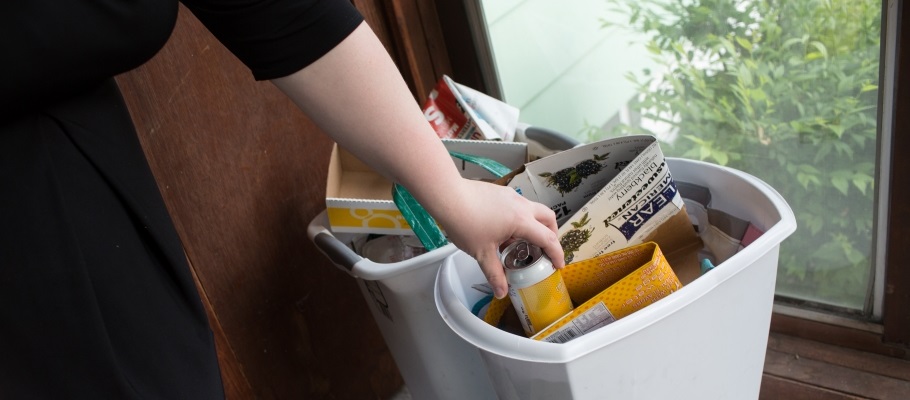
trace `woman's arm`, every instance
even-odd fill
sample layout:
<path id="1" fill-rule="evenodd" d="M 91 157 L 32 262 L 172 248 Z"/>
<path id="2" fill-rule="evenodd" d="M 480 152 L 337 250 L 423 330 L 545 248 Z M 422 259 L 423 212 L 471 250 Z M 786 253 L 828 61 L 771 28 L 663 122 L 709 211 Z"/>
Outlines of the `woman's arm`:
<path id="1" fill-rule="evenodd" d="M 293 74 L 272 81 L 341 146 L 392 180 L 405 186 L 444 228 L 450 240 L 458 247 L 476 259 L 499 298 L 506 294 L 507 286 L 498 253 L 498 246 L 512 237 L 523 238 L 543 248 L 557 266 L 562 267 L 563 253 L 556 237 L 557 226 L 554 213 L 543 205 L 526 200 L 509 188 L 461 178 L 447 151 L 426 120 L 389 55 L 366 23 L 362 23 L 352 34 L 318 61 Z"/>

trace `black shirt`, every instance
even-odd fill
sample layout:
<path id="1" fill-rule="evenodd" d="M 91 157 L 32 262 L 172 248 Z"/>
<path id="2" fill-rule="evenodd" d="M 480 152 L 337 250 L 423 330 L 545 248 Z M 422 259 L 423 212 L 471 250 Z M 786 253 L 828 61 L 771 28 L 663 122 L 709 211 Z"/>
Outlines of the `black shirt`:
<path id="1" fill-rule="evenodd" d="M 164 45 L 175 24 L 178 7 L 175 0 L 10 0 L 0 3 L 0 51 L 4 54 L 0 77 L 0 398 L 67 398 L 114 399 L 135 398 L 202 399 L 223 397 L 212 335 L 177 237 L 134 131 L 131 120 L 112 77 L 145 63 Z M 363 19 L 347 0 L 202 0 L 187 0 L 183 2 L 250 69 L 257 80 L 286 76 L 313 62 L 350 34 Z"/>

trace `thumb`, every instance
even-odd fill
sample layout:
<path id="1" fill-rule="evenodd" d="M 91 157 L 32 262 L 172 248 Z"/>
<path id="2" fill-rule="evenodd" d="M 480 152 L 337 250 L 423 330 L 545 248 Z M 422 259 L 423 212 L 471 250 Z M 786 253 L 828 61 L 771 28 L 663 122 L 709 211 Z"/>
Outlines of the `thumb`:
<path id="1" fill-rule="evenodd" d="M 476 257 L 481 269 L 494 292 L 494 296 L 498 299 L 504 298 L 508 292 L 508 285 L 502 264 L 497 251 L 487 251 Z"/>

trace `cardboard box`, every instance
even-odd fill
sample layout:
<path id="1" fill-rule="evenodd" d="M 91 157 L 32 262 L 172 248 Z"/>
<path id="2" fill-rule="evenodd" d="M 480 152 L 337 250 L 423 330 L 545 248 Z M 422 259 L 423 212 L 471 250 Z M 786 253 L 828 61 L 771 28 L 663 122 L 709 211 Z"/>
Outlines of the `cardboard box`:
<path id="1" fill-rule="evenodd" d="M 537 334 L 532 339 L 558 343 L 564 343 L 625 317 L 663 298 L 679 289 L 682 285 L 657 244 L 653 242 L 647 242 L 574 264 L 563 270 L 563 277 L 574 304 L 580 304 L 571 312 Z"/>
<path id="2" fill-rule="evenodd" d="M 528 163 L 522 172 L 518 173 L 509 181 L 508 185 L 530 200 L 539 202 L 551 208 L 556 214 L 558 224 L 563 224 L 618 175 L 640 154 L 652 145 L 656 145 L 656 139 L 649 135 L 636 135 L 608 139 L 580 146 Z M 583 163 L 594 167 L 595 171 L 588 167 L 584 172 L 572 171 L 568 178 L 558 176 L 578 167 Z"/>
<path id="3" fill-rule="evenodd" d="M 566 266 L 560 271 L 575 308 L 570 312 L 536 334 L 531 339 L 559 343 L 564 343 L 607 325 L 647 306 L 678 290 L 682 285 L 657 244 L 653 242 L 647 242 Z M 484 319 L 489 324 L 497 326 L 503 318 L 509 316 L 506 312 L 516 313 L 507 298 L 505 299 L 492 299 Z"/>
<path id="4" fill-rule="evenodd" d="M 423 107 L 424 115 L 439 137 L 445 139 L 501 140 L 509 142 L 513 141 L 519 122 L 519 109 L 471 88 L 454 82 L 450 77 L 443 75 L 429 95 Z"/>
<path id="5" fill-rule="evenodd" d="M 333 148 L 327 178 L 326 209 L 330 227 L 335 233 L 369 233 L 380 234 L 413 235 L 412 231 L 392 200 L 392 183 L 336 144 Z M 447 139 L 442 141 L 448 150 L 492 159 L 513 170 L 522 167 L 528 160 L 527 143 Z M 497 178 L 479 166 L 453 158 L 453 162 L 458 166 L 462 176 L 471 179 L 480 179 L 493 181 Z"/>
<path id="6" fill-rule="evenodd" d="M 687 282 L 695 277 L 692 271 L 698 271 L 698 260 L 694 257 L 701 243 L 689 220 L 682 198 L 678 191 L 658 142 L 653 136 L 637 135 L 612 138 L 578 147 L 526 164 L 524 171 L 517 174 L 507 183 L 528 199 L 540 202 L 554 209 L 560 226 L 558 234 L 568 263 L 586 260 L 611 251 L 649 241 L 657 242 Z"/>

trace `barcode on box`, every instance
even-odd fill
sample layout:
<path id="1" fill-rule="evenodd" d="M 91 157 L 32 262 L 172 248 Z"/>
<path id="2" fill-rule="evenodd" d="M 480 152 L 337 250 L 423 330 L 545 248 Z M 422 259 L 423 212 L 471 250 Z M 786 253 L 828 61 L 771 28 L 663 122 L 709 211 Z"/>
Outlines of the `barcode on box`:
<path id="1" fill-rule="evenodd" d="M 608 325 L 616 320 L 604 304 L 601 302 L 596 304 L 590 309 L 576 316 L 572 321 L 543 339 L 545 341 L 553 343 L 565 343 L 578 337 L 604 326 Z"/>

